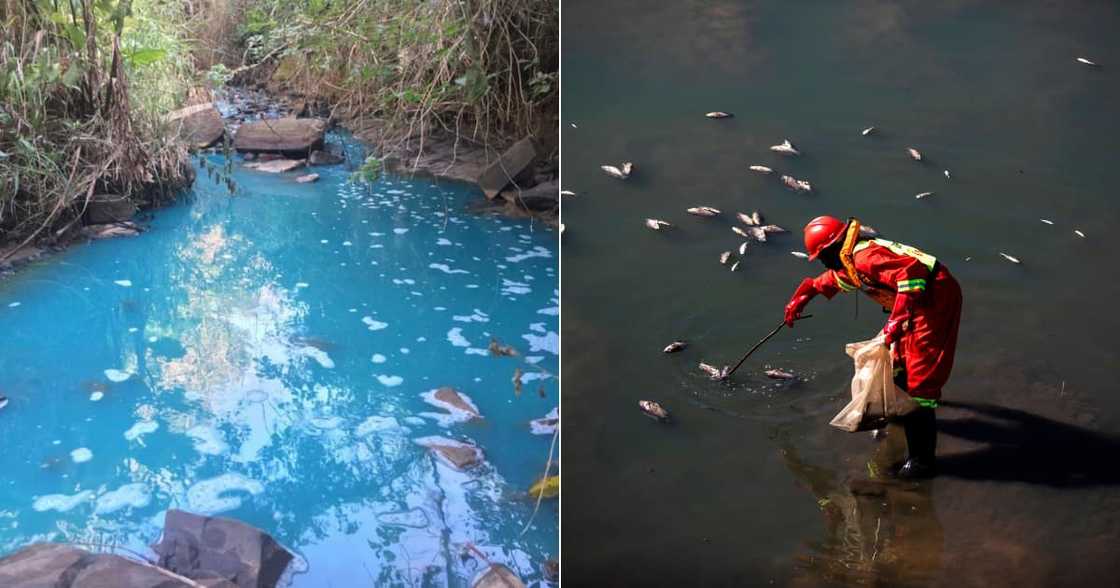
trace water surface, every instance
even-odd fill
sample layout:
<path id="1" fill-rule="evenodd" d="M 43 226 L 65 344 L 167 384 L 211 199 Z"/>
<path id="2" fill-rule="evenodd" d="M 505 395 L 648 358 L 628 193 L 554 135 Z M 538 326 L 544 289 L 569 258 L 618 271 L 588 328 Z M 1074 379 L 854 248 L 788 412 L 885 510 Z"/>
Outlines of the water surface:
<path id="1" fill-rule="evenodd" d="M 659 3 L 567 1 L 563 31 L 563 187 L 580 194 L 564 202 L 564 308 L 566 580 L 655 585 L 865 585 L 1066 585 L 1116 576 L 1120 515 L 1113 462 L 1120 409 L 1115 383 L 1117 318 L 1108 302 L 1120 293 L 1110 236 L 1120 215 L 1114 191 L 1120 103 L 1120 10 L 1115 3 L 877 2 L 696 1 Z M 842 344 L 873 337 L 885 317 L 865 299 L 815 300 L 808 309 L 816 317 L 770 340 L 728 385 L 712 384 L 695 368 L 698 362 L 730 364 L 781 320 L 783 306 L 801 278 L 822 270 L 788 254 L 802 248 L 796 233 L 752 249 L 735 274 L 719 264 L 718 255 L 742 242 L 730 230 L 733 212 L 754 210 L 796 232 L 815 215 L 856 216 L 891 237 L 937 255 L 963 284 L 965 304 L 956 368 L 944 396 L 969 406 L 941 409 L 939 453 L 945 475 L 930 484 L 902 485 L 882 481 L 881 474 L 902 453 L 899 431 L 882 444 L 826 426 L 846 401 L 851 365 Z M 746 168 L 755 163 L 813 182 L 817 192 L 803 197 Z M 662 427 L 637 412 L 642 398 L 659 400 L 678 417 L 676 426 Z M 633 160 L 638 171 L 625 183 L 605 176 L 598 165 Z M 801 376 L 796 384 L 773 383 L 759 372 L 777 366 Z M 728 213 L 721 220 L 690 217 L 685 207 L 711 205 Z M 788 137 L 804 156 L 789 160 L 766 149 Z M 644 217 L 664 218 L 678 227 L 658 234 L 643 227 Z M 666 357 L 659 349 L 676 338 L 692 342 L 681 354 Z M 926 154 L 922 165 L 906 157 L 908 145 Z M 735 114 L 715 122 L 702 115 L 717 109 Z M 1105 65 L 1095 70 L 1074 62 L 1080 55 Z M 1016 266 L 999 257 L 1000 250 L 1024 260 Z"/>
<path id="2" fill-rule="evenodd" d="M 461 554 L 468 542 L 529 580 L 540 578 L 540 562 L 557 554 L 557 507 L 547 501 L 523 537 L 534 506 L 525 489 L 543 473 L 551 436 L 531 434 L 529 422 L 557 407 L 558 309 L 555 232 L 529 222 L 476 216 L 465 211 L 471 190 L 414 179 L 384 178 L 371 186 L 352 184 L 345 166 L 314 169 L 323 177 L 316 184 L 296 184 L 293 174 L 274 176 L 235 168 L 235 197 L 203 174 L 183 204 L 156 212 L 149 231 L 141 236 L 82 245 L 25 269 L 0 286 L 0 388 L 12 401 L 0 414 L 0 554 L 41 539 L 122 546 L 141 553 L 157 539 L 168 507 L 234 517 L 264 529 L 299 555 L 293 586 L 464 585 L 484 564 Z M 476 444 L 485 451 L 486 463 L 464 474 L 438 460 L 416 441 L 437 436 Z M 472 421 L 424 400 L 433 389 L 451 385 L 471 399 L 484 418 Z M 521 351 L 517 358 L 490 356 L 486 349 L 492 337 Z M 515 395 L 511 377 L 521 368 L 522 392 Z M 361 161 L 360 147 L 346 142 L 353 160 Z"/>

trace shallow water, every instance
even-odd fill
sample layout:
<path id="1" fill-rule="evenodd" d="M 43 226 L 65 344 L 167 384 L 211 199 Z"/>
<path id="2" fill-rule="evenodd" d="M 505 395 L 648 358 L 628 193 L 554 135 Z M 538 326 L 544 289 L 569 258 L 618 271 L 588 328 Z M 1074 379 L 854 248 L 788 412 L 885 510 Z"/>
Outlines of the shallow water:
<path id="1" fill-rule="evenodd" d="M 694 1 L 658 4 L 622 1 L 564 3 L 563 188 L 579 193 L 564 202 L 565 497 L 564 571 L 569 582 L 612 581 L 646 585 L 866 585 L 1065 585 L 1115 576 L 1120 568 L 1113 555 L 1120 531 L 1114 463 L 1120 408 L 1114 377 L 1120 321 L 1107 303 L 1120 293 L 1109 234 L 1120 216 L 1114 190 L 1120 102 L 1120 9 L 1114 3 L 874 2 Z M 846 401 L 851 365 L 842 344 L 873 337 L 885 316 L 866 299 L 815 300 L 807 310 L 816 317 L 776 336 L 726 385 L 708 382 L 696 363 L 729 364 L 774 327 L 799 279 L 822 270 L 788 254 L 802 248 L 797 230 L 816 214 L 854 215 L 891 237 L 938 255 L 963 285 L 965 306 L 956 366 L 944 397 L 970 406 L 941 408 L 939 454 L 945 475 L 930 484 L 902 486 L 881 481 L 881 473 L 901 455 L 900 431 L 882 444 L 826 426 Z M 755 211 L 795 232 L 754 248 L 732 274 L 717 258 L 743 241 L 730 232 L 736 211 Z M 754 163 L 812 181 L 815 193 L 796 196 L 772 177 L 747 171 Z M 638 399 L 656 399 L 677 416 L 674 426 L 660 426 L 637 411 Z M 599 172 L 599 164 L 635 161 L 634 176 L 622 183 Z M 767 366 L 791 370 L 801 379 L 778 384 L 760 375 Z M 788 137 L 804 156 L 789 160 L 766 149 Z M 699 204 L 720 208 L 725 217 L 702 220 L 683 211 Z M 644 217 L 664 218 L 678 227 L 657 233 L 642 226 Z M 690 340 L 690 348 L 674 356 L 659 353 L 673 339 Z M 923 165 L 906 157 L 908 145 L 925 153 Z M 707 120 L 705 111 L 734 112 L 732 119 Z M 1080 55 L 1105 65 L 1092 70 L 1074 61 Z M 1000 250 L 1024 260 L 1015 266 L 999 257 Z"/>
<path id="2" fill-rule="evenodd" d="M 314 169 L 322 177 L 316 184 L 295 184 L 293 175 L 274 176 L 236 169 L 237 195 L 232 197 L 203 173 L 184 203 L 155 213 L 150 231 L 138 237 L 82 245 L 25 269 L 0 286 L 0 390 L 12 400 L 0 414 L 0 554 L 40 539 L 118 545 L 143 553 L 158 537 L 167 508 L 234 517 L 267 530 L 300 556 L 293 586 L 463 585 L 481 568 L 478 559 L 459 557 L 467 541 L 528 580 L 540 578 L 540 561 L 557 556 L 557 505 L 546 501 L 528 533 L 518 537 L 534 507 L 525 490 L 543 472 L 552 436 L 531 434 L 529 422 L 557 407 L 558 276 L 554 231 L 526 222 L 466 213 L 470 190 L 419 180 L 384 178 L 368 188 L 350 183 L 345 166 Z M 439 461 L 416 441 L 432 435 L 473 442 L 485 451 L 486 463 L 463 474 Z M 450 385 L 468 396 L 485 418 L 475 422 L 424 401 L 425 392 Z M 522 351 L 520 358 L 492 357 L 485 350 L 492 336 Z M 524 392 L 515 396 L 511 376 L 521 367 Z M 361 149 L 347 142 L 353 161 Z"/>

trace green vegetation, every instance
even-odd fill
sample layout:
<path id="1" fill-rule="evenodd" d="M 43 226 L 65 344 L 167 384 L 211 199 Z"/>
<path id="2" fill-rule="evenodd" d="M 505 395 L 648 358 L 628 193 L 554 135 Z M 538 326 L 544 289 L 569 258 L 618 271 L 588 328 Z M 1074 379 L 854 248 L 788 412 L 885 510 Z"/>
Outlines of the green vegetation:
<path id="1" fill-rule="evenodd" d="M 348 2 L 329 0 L 247 0 L 236 40 L 246 63 L 230 64 L 259 76 L 269 73 L 272 86 L 324 102 L 343 118 L 373 116 L 388 123 L 381 136 L 388 142 L 417 139 L 421 142 L 434 131 L 446 131 L 457 137 L 484 143 L 502 143 L 529 134 L 548 140 L 556 136 L 558 104 L 558 0 L 359 0 Z"/>
<path id="2" fill-rule="evenodd" d="M 74 227 L 93 195 L 103 193 L 121 194 L 141 203 L 154 203 L 169 196 L 168 191 L 181 184 L 188 172 L 185 151 L 161 122 L 163 114 L 181 103 L 194 70 L 180 23 L 184 20 L 175 3 L 162 3 L 157 0 L 69 0 L 0 0 L 0 240 L 56 239 Z"/>

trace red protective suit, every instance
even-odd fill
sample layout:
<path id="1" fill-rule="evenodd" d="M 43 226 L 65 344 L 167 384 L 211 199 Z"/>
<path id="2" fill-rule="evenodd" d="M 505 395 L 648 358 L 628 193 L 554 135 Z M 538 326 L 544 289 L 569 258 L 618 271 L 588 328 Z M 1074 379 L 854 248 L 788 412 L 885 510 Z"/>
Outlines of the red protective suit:
<path id="1" fill-rule="evenodd" d="M 890 248 L 881 240 L 873 240 L 856 248 L 853 260 L 864 290 L 876 289 L 879 295 L 873 297 L 890 312 L 896 292 L 908 292 L 916 296 L 909 327 L 898 343 L 905 371 L 905 388 L 912 397 L 933 400 L 940 398 L 942 388 L 949 378 L 954 358 L 962 305 L 962 293 L 958 283 L 943 264 L 936 262 L 931 279 L 929 266 L 918 257 L 898 252 L 906 246 Z M 812 280 L 815 289 L 829 299 L 840 292 L 856 289 L 844 271 L 828 270 Z"/>

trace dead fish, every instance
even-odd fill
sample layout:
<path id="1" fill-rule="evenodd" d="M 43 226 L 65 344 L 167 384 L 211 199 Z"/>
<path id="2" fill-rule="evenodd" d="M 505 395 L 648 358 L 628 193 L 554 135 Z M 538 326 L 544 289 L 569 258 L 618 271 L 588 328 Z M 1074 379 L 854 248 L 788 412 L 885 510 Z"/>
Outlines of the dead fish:
<path id="1" fill-rule="evenodd" d="M 633 164 L 630 162 L 621 163 L 621 168 L 610 165 L 603 165 L 599 167 L 608 175 L 617 179 L 626 180 L 631 175 L 633 168 Z"/>
<path id="2" fill-rule="evenodd" d="M 794 256 L 803 259 L 808 259 L 809 257 L 810 256 L 806 253 L 799 251 L 791 251 L 790 253 Z"/>
<path id="3" fill-rule="evenodd" d="M 876 131 L 876 127 L 871 127 L 864 129 L 861 133 L 861 135 L 866 136 Z"/>
<path id="4" fill-rule="evenodd" d="M 1054 222 L 1050 220 L 1046 219 L 1038 219 L 1042 222 L 1049 225 L 1054 225 Z"/>
<path id="5" fill-rule="evenodd" d="M 680 351 L 687 347 L 687 342 L 683 341 L 674 341 L 663 349 L 663 353 L 672 353 Z"/>
<path id="6" fill-rule="evenodd" d="M 787 155 L 791 155 L 793 156 L 800 155 L 800 153 L 791 143 L 788 139 L 785 139 L 782 144 L 770 146 L 769 150 Z"/>
<path id="7" fill-rule="evenodd" d="M 916 199 L 921 199 L 936 194 L 933 192 L 923 192 L 916 195 L 915 196 Z"/>
<path id="8" fill-rule="evenodd" d="M 738 250 L 740 256 L 745 256 L 748 249 L 749 241 L 744 241 L 740 246 Z"/>
<path id="9" fill-rule="evenodd" d="M 760 227 L 756 227 L 752 226 L 747 229 L 751 236 L 751 237 L 760 242 L 767 242 L 767 232 Z"/>
<path id="10" fill-rule="evenodd" d="M 565 227 L 564 223 L 560 223 L 559 226 L 559 231 L 561 235 L 563 235 L 565 228 Z"/>
<path id="11" fill-rule="evenodd" d="M 672 227 L 672 225 L 665 221 L 657 219 L 651 219 L 647 218 L 644 225 L 654 230 L 660 230 L 664 227 Z"/>
<path id="12" fill-rule="evenodd" d="M 6 407 L 9 403 L 9 398 L 3 395 L 0 395 L 0 409 L 2 409 Z"/>
<path id="13" fill-rule="evenodd" d="M 860 232 L 860 237 L 870 238 L 874 238 L 880 235 L 879 231 L 873 227 L 866 225 L 861 225 Z"/>
<path id="14" fill-rule="evenodd" d="M 1100 67 L 1097 63 L 1083 57 L 1076 57 L 1076 61 L 1091 67 Z"/>
<path id="15" fill-rule="evenodd" d="M 503 345 L 495 338 L 491 338 L 488 349 L 492 356 L 517 356 L 518 354 L 517 350 L 511 346 Z"/>
<path id="16" fill-rule="evenodd" d="M 950 171 L 946 169 L 946 170 L 943 171 L 944 175 L 947 179 L 947 180 L 951 180 L 951 176 Z"/>
<path id="17" fill-rule="evenodd" d="M 721 211 L 712 207 L 706 206 L 701 206 L 697 207 L 689 208 L 685 210 L 690 214 L 703 217 L 713 217 L 721 214 Z"/>
<path id="18" fill-rule="evenodd" d="M 514 392 L 516 397 L 520 396 L 522 389 L 522 372 L 520 367 L 516 368 L 512 378 L 511 378 L 514 388 Z"/>
<path id="19" fill-rule="evenodd" d="M 749 169 L 756 172 L 767 174 L 773 173 L 772 169 L 768 167 L 760 165 L 750 165 Z"/>
<path id="20" fill-rule="evenodd" d="M 570 123 L 570 126 L 573 128 L 577 128 L 579 127 L 575 124 L 577 123 Z"/>
<path id="21" fill-rule="evenodd" d="M 750 224 L 756 225 L 760 225 L 762 222 L 762 217 L 758 211 L 753 211 L 751 214 L 752 223 Z"/>
<path id="22" fill-rule="evenodd" d="M 720 119 L 733 117 L 733 114 L 728 113 L 719 111 L 712 111 L 714 112 L 709 112 L 705 114 L 706 117 L 712 119 Z"/>
<path id="23" fill-rule="evenodd" d="M 785 229 L 777 225 L 769 224 L 771 225 L 765 225 L 760 227 L 762 231 L 768 234 L 771 233 L 784 233 L 789 232 Z"/>
<path id="24" fill-rule="evenodd" d="M 736 215 L 739 221 L 749 226 L 755 225 L 753 217 L 745 213 L 739 212 Z"/>
<path id="25" fill-rule="evenodd" d="M 721 253 L 719 259 L 721 264 L 726 265 L 732 255 L 732 251 L 726 251 Z"/>
<path id="26" fill-rule="evenodd" d="M 790 176 L 782 175 L 781 180 L 784 185 L 796 191 L 803 192 L 810 192 L 812 188 L 811 184 L 807 181 L 797 179 Z"/>
<path id="27" fill-rule="evenodd" d="M 907 151 L 911 158 L 917 161 L 922 161 L 922 154 L 916 149 L 912 147 L 908 147 Z"/>
<path id="28" fill-rule="evenodd" d="M 1081 231 L 1076 229 L 1075 228 L 1074 233 L 1077 235 L 1082 238 L 1085 238 L 1085 234 Z"/>
<path id="29" fill-rule="evenodd" d="M 877 440 L 881 440 L 887 436 L 887 429 L 883 428 L 884 429 L 875 429 L 871 431 L 871 435 L 873 439 Z"/>
<path id="30" fill-rule="evenodd" d="M 318 181 L 320 177 L 319 174 L 312 173 L 310 174 L 302 175 L 297 177 L 296 180 L 297 183 L 312 183 Z"/>
<path id="31" fill-rule="evenodd" d="M 649 400 L 640 400 L 638 404 L 643 413 L 661 422 L 665 422 L 669 420 L 670 416 L 667 410 L 662 407 L 659 403 Z"/>
<path id="32" fill-rule="evenodd" d="M 778 369 L 771 369 L 764 371 L 765 375 L 773 379 L 781 379 L 786 380 L 795 378 L 795 375 L 789 372 Z"/>
<path id="33" fill-rule="evenodd" d="M 734 226 L 730 228 L 733 232 L 745 238 L 750 238 L 750 235 L 741 228 L 737 226 Z"/>
<path id="34" fill-rule="evenodd" d="M 725 376 L 727 368 L 720 369 L 705 363 L 699 363 L 699 368 L 703 371 L 708 374 L 711 379 L 723 379 Z"/>
<path id="35" fill-rule="evenodd" d="M 731 265 L 730 271 L 735 272 L 738 268 L 741 262 L 737 261 Z"/>
<path id="36" fill-rule="evenodd" d="M 1014 257 L 1002 252 L 999 252 L 999 256 L 1000 255 L 1009 261 L 1016 264 L 1021 264 L 1021 261 L 1015 257 Z"/>
<path id="37" fill-rule="evenodd" d="M 561 196 L 576 196 L 576 193 L 572 191 L 568 190 L 561 190 L 560 193 Z"/>

